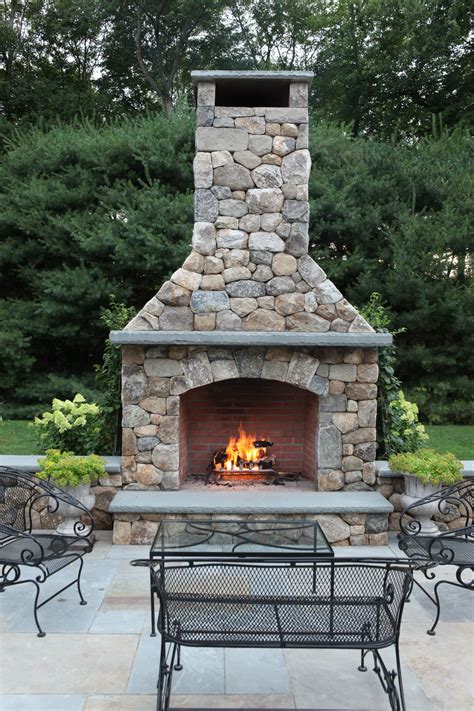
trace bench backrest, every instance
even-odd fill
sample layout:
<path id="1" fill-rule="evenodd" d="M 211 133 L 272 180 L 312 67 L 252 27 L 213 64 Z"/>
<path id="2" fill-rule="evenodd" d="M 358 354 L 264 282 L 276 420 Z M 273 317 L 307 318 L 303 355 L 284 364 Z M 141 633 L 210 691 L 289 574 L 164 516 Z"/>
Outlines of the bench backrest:
<path id="1" fill-rule="evenodd" d="M 189 634 L 202 642 L 219 639 L 229 639 L 229 635 L 248 634 L 249 639 L 257 640 L 259 633 L 279 637 L 282 644 L 306 637 L 307 641 L 316 635 L 319 640 L 326 638 L 335 645 L 360 646 L 361 635 L 378 642 L 393 640 L 398 633 L 403 604 L 410 586 L 411 577 L 409 568 L 388 563 L 371 563 L 327 561 L 313 563 L 271 562 L 234 563 L 224 562 L 200 563 L 175 565 L 165 562 L 154 569 L 155 586 L 161 601 L 160 626 L 166 637 L 184 639 Z"/>
<path id="2" fill-rule="evenodd" d="M 34 506 L 45 508 L 48 504 L 48 496 L 41 486 L 38 490 L 37 484 L 38 480 L 17 470 L 6 467 L 0 467 L 0 523 L 10 526 L 20 531 L 31 531 Z"/>

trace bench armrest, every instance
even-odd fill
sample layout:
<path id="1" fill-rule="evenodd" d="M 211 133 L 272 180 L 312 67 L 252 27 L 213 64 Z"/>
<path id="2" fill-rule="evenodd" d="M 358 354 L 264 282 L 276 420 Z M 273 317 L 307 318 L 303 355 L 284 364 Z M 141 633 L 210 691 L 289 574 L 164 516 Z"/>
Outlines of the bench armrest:
<path id="1" fill-rule="evenodd" d="M 442 489 L 418 500 L 411 504 L 402 511 L 400 519 L 400 527 L 403 534 L 407 536 L 415 536 L 421 533 L 421 525 L 419 521 L 411 518 L 410 513 L 416 511 L 416 509 L 429 504 L 436 504 L 439 513 L 446 514 L 450 505 L 457 508 L 460 518 L 464 519 L 464 527 L 458 530 L 464 530 L 472 526 L 473 520 L 474 496 L 474 482 L 468 480 L 464 480 L 455 484 Z M 450 531 L 449 534 L 455 533 L 455 531 Z"/>
<path id="2" fill-rule="evenodd" d="M 58 511 L 61 502 L 76 509 L 81 518 L 86 518 L 87 522 L 80 520 L 76 523 L 74 534 L 81 538 L 89 536 L 93 529 L 93 520 L 91 512 L 74 496 L 51 482 L 9 467 L 0 467 L 0 485 L 4 485 L 7 491 L 12 492 L 10 495 L 12 500 L 10 505 L 0 510 L 0 522 L 17 530 L 23 530 L 31 533 L 32 525 L 32 515 L 35 505 L 45 500 L 42 509 L 46 507 L 51 514 Z"/>
<path id="3" fill-rule="evenodd" d="M 45 552 L 43 546 L 32 534 L 20 531 L 10 526 L 4 524 L 0 524 L 0 565 L 15 567 L 21 565 L 39 566 L 43 561 L 45 556 Z"/>

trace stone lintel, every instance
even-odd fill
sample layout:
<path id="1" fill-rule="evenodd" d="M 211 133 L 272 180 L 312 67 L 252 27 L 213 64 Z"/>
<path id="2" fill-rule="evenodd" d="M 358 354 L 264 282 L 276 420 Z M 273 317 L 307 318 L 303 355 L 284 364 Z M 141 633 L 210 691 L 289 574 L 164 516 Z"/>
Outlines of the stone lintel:
<path id="1" fill-rule="evenodd" d="M 238 514 L 242 513 L 295 514 L 307 513 L 312 514 L 356 513 L 393 513 L 393 505 L 378 492 L 313 492 L 303 491 L 285 492 L 273 491 L 270 497 L 267 492 L 260 492 L 249 489 L 249 492 L 218 492 L 214 491 L 204 492 L 191 492 L 184 490 L 178 492 L 166 491 L 119 491 L 109 506 L 109 513 L 167 513 Z"/>
<path id="2" fill-rule="evenodd" d="M 210 82 L 218 80 L 230 80 L 234 81 L 245 80 L 283 81 L 298 82 L 311 84 L 314 76 L 314 72 L 308 71 L 258 71 L 244 70 L 240 71 L 220 70 L 195 70 L 191 72 L 192 83 L 195 87 L 199 82 Z"/>
<path id="3" fill-rule="evenodd" d="M 279 332 L 265 332 L 211 331 L 207 332 L 185 331 L 110 331 L 110 339 L 113 343 L 125 345 L 198 345 L 252 347 L 256 346 L 323 347 L 371 348 L 382 346 L 388 346 L 392 344 L 392 335 L 385 333 L 363 332 L 343 333 L 333 332 L 329 333 Z"/>

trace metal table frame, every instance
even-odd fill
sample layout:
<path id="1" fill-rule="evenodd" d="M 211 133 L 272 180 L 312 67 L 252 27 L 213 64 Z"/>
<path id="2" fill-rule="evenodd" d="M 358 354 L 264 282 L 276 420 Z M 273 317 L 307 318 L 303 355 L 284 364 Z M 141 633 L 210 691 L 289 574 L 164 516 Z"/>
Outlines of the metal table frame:
<path id="1" fill-rule="evenodd" d="M 150 595 L 151 637 L 156 636 L 155 596 L 157 592 L 151 567 L 154 561 L 159 562 L 184 560 L 207 561 L 233 561 L 262 559 L 279 561 L 301 559 L 334 558 L 334 552 L 318 522 L 305 520 L 269 520 L 242 521 L 231 519 L 202 519 L 193 520 L 166 519 L 161 521 L 149 552 L 150 572 Z M 306 532 L 304 543 L 298 542 L 279 543 L 274 540 L 276 534 L 300 530 Z M 190 537 L 187 541 L 181 541 L 175 527 L 183 526 L 182 534 Z M 206 550 L 206 545 L 222 547 L 218 550 L 212 549 Z M 222 540 L 224 536 L 229 536 L 229 542 L 223 545 Z M 170 542 L 173 538 L 177 539 L 175 544 Z"/>

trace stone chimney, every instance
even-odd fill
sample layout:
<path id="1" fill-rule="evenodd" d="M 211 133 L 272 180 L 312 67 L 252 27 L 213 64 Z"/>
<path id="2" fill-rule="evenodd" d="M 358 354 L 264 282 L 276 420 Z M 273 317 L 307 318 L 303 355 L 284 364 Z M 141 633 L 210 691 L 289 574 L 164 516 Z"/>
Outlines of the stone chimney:
<path id="1" fill-rule="evenodd" d="M 195 220 L 189 257 L 127 326 L 125 331 L 210 331 L 342 333 L 372 332 L 371 327 L 347 301 L 321 268 L 308 254 L 308 224 L 309 218 L 308 185 L 311 163 L 308 147 L 308 90 L 313 76 L 311 72 L 194 71 L 192 77 L 197 99 L 196 155 L 194 159 Z"/>

